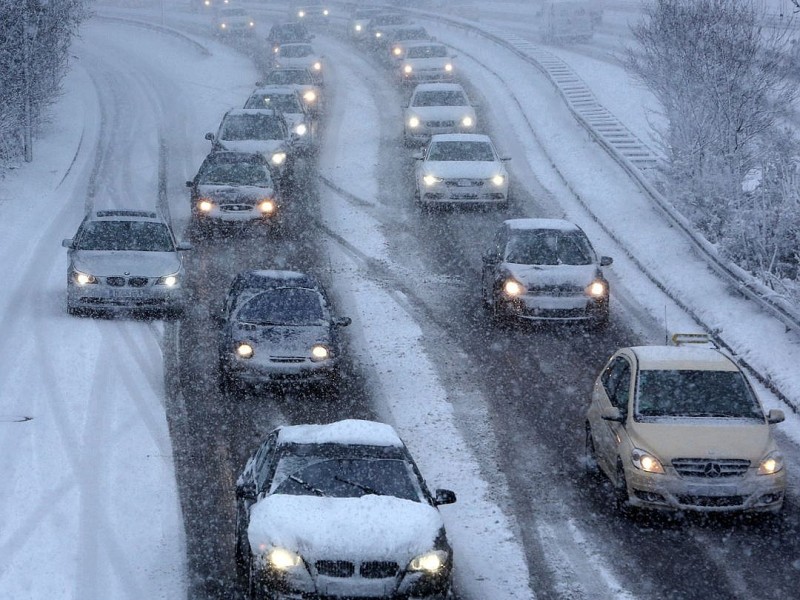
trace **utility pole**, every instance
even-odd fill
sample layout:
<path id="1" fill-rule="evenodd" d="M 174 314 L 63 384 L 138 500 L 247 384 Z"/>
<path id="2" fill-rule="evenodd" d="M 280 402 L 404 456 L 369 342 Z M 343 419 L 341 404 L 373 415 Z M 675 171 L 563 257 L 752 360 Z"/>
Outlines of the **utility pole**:
<path id="1" fill-rule="evenodd" d="M 32 133 L 33 125 L 32 102 L 32 83 L 31 78 L 33 48 L 38 32 L 38 25 L 43 6 L 38 0 L 28 0 L 27 5 L 23 13 L 23 66 L 24 92 L 24 158 L 25 162 L 33 161 L 32 148 Z"/>

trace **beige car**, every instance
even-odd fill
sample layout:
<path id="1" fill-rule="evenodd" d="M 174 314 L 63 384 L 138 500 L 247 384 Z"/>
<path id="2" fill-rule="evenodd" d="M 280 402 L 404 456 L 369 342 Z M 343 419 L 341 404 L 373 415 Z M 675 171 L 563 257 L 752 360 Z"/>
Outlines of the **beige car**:
<path id="1" fill-rule="evenodd" d="M 613 483 L 617 505 L 622 509 L 630 507 L 711 512 L 753 511 L 778 513 L 783 506 L 786 483 L 784 460 L 773 439 L 772 425 L 784 421 L 783 411 L 774 409 L 765 414 L 758 398 L 741 369 L 725 354 L 711 345 L 686 344 L 676 335 L 672 346 L 644 346 L 619 349 L 611 358 L 596 380 L 586 418 L 587 467 L 592 470 L 600 469 Z"/>

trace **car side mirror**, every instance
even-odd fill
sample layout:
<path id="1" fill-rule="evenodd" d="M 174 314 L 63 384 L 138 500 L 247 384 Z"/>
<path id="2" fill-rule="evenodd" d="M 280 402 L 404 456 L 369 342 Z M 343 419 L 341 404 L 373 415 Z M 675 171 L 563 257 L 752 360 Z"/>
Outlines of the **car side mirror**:
<path id="1" fill-rule="evenodd" d="M 352 323 L 352 319 L 349 317 L 341 317 L 334 320 L 333 324 L 338 327 L 344 327 L 348 326 Z"/>
<path id="2" fill-rule="evenodd" d="M 511 159 L 511 157 L 500 157 L 500 160 L 504 162 L 510 161 Z"/>
<path id="3" fill-rule="evenodd" d="M 255 86 L 259 88 L 264 86 L 266 84 L 262 81 L 257 81 L 255 84 Z"/>
<path id="4" fill-rule="evenodd" d="M 186 181 L 185 183 L 186 187 L 190 188 L 193 187 L 194 184 L 193 181 Z"/>
<path id="5" fill-rule="evenodd" d="M 482 255 L 482 260 L 485 265 L 491 265 L 499 262 L 497 254 L 490 252 Z"/>
<path id="6" fill-rule="evenodd" d="M 71 249 L 74 247 L 74 243 L 73 238 L 66 238 L 62 240 L 62 244 L 61 245 L 66 248 Z"/>
<path id="7" fill-rule="evenodd" d="M 415 151 L 417 152 L 412 153 L 412 158 L 414 158 L 416 160 L 423 160 L 424 158 L 424 153 L 420 151 Z"/>
<path id="8" fill-rule="evenodd" d="M 249 481 L 236 486 L 236 497 L 239 499 L 255 501 L 257 498 L 257 489 L 255 483 L 251 481 Z"/>
<path id="9" fill-rule="evenodd" d="M 457 499 L 456 495 L 453 491 L 445 489 L 436 489 L 435 493 L 434 504 L 437 506 L 455 503 Z"/>
<path id="10" fill-rule="evenodd" d="M 216 327 L 221 328 L 225 325 L 224 309 L 210 309 L 209 314 L 210 319 Z"/>
<path id="11" fill-rule="evenodd" d="M 188 242 L 184 241 L 180 241 L 182 242 L 177 243 L 176 248 L 179 251 L 187 251 L 192 250 L 192 244 Z"/>
<path id="12" fill-rule="evenodd" d="M 600 266 L 608 266 L 612 264 L 613 262 L 613 257 L 603 256 L 600 259 Z"/>
<path id="13" fill-rule="evenodd" d="M 624 423 L 625 418 L 620 409 L 612 406 L 602 409 L 600 417 L 604 420 L 614 422 Z"/>
<path id="14" fill-rule="evenodd" d="M 785 420 L 785 416 L 782 410 L 778 409 L 771 409 L 767 416 L 767 420 L 769 424 L 777 424 L 782 422 Z"/>
<path id="15" fill-rule="evenodd" d="M 213 142 L 215 140 L 215 136 L 213 133 L 209 132 L 205 134 L 205 139 Z"/>

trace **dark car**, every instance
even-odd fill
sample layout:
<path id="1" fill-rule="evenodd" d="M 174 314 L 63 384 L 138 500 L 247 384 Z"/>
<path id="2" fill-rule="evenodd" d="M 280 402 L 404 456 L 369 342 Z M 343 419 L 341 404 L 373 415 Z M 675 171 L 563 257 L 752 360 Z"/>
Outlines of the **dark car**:
<path id="1" fill-rule="evenodd" d="M 310 34 L 304 23 L 291 22 L 289 23 L 279 23 L 272 26 L 267 36 L 267 39 L 273 52 L 282 44 L 289 43 L 309 43 L 314 38 L 313 34 Z"/>
<path id="2" fill-rule="evenodd" d="M 191 189 L 191 206 L 193 222 L 201 230 L 211 224 L 263 222 L 275 223 L 279 217 L 279 209 L 280 203 L 269 165 L 263 155 L 257 153 L 220 151 L 210 153 L 204 160 L 194 179 L 185 183 Z"/>
<path id="3" fill-rule="evenodd" d="M 223 391 L 233 391 L 244 384 L 275 383 L 306 383 L 334 385 L 339 381 L 343 350 L 339 329 L 350 324 L 351 318 L 335 316 L 326 293 L 314 277 L 300 272 L 280 270 L 254 270 L 241 273 L 234 279 L 224 305 L 219 349 L 220 385 Z"/>
<path id="4" fill-rule="evenodd" d="M 235 555 L 240 574 L 246 578 L 249 599 L 323 599 L 346 598 L 438 600 L 449 598 L 453 560 L 439 506 L 457 501 L 454 492 L 438 488 L 432 495 L 408 450 L 392 427 L 382 423 L 350 419 L 323 425 L 282 426 L 270 434 L 246 464 L 236 486 L 237 510 Z"/>

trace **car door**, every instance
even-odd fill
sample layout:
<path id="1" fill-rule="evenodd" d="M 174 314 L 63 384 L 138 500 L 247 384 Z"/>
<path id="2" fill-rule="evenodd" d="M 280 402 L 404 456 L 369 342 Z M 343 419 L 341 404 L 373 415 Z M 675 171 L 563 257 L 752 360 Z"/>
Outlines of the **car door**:
<path id="1" fill-rule="evenodd" d="M 482 277 L 482 293 L 484 301 L 488 303 L 493 304 L 495 300 L 495 292 L 496 284 L 500 275 L 499 270 L 502 263 L 505 246 L 507 242 L 507 234 L 505 225 L 500 227 L 496 232 L 490 245 L 483 256 Z"/>
<path id="2" fill-rule="evenodd" d="M 237 513 L 236 520 L 237 542 L 238 546 L 237 551 L 241 556 L 247 556 L 247 531 L 249 524 L 251 507 L 266 493 L 266 474 L 275 452 L 278 432 L 274 430 L 247 462 L 244 469 L 237 482 Z"/>
<path id="3" fill-rule="evenodd" d="M 632 367 L 628 358 L 623 355 L 617 355 L 611 360 L 598 378 L 593 389 L 592 404 L 589 417 L 594 439 L 596 456 L 598 461 L 607 472 L 613 472 L 616 468 L 616 462 L 619 444 L 624 427 L 622 423 L 601 419 L 604 410 L 614 407 L 618 408 L 623 416 L 627 414 L 627 408 L 630 396 L 632 377 Z"/>

